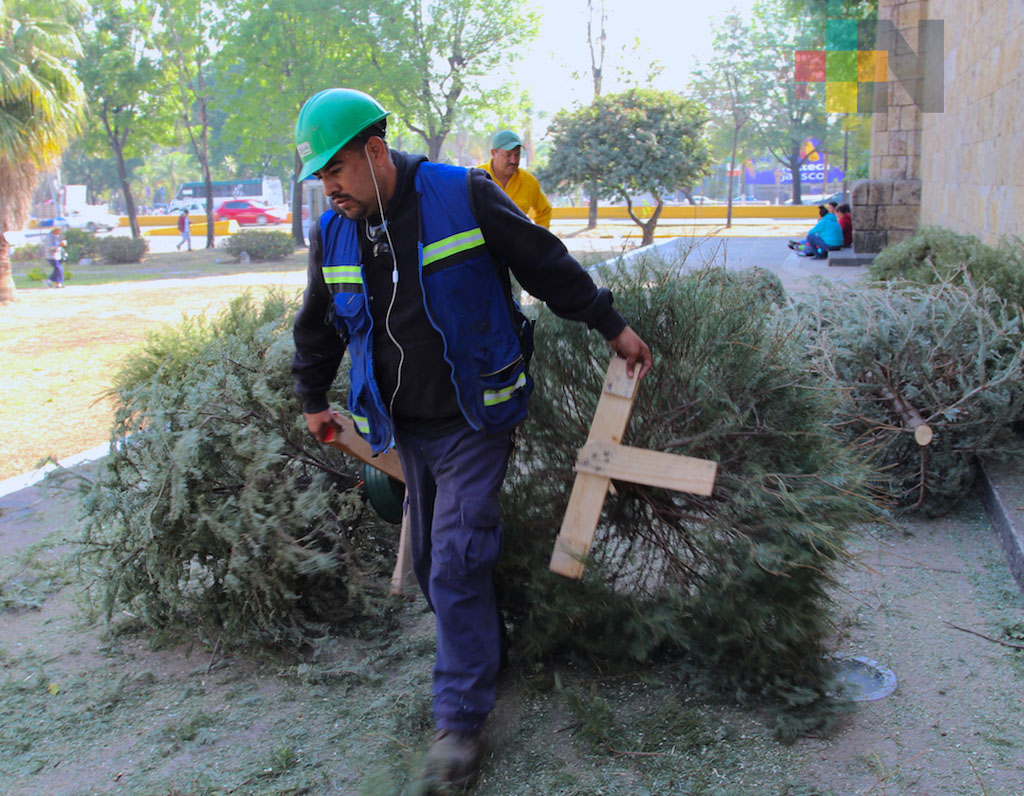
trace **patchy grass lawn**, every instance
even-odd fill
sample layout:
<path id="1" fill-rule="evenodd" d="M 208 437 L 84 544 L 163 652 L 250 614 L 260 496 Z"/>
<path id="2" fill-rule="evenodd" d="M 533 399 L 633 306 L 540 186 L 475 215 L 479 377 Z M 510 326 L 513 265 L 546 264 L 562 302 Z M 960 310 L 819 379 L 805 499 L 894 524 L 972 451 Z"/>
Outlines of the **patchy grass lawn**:
<path id="1" fill-rule="evenodd" d="M 87 265 L 65 264 L 65 270 L 71 272 L 71 278 L 66 280 L 66 287 L 145 281 L 170 278 L 190 278 L 245 273 L 273 273 L 306 269 L 306 249 L 301 249 L 282 261 L 270 262 L 254 262 L 244 265 L 235 262 L 225 251 L 196 248 L 191 251 L 147 253 L 141 263 L 127 264 L 110 264 L 100 261 Z M 49 268 L 38 261 L 12 263 L 13 277 L 18 290 L 47 290 L 43 281 L 33 280 L 26 275 L 29 270 L 41 269 L 45 277 L 49 275 Z"/>
<path id="2" fill-rule="evenodd" d="M 125 353 L 143 341 L 148 332 L 181 320 L 182 316 L 215 312 L 245 289 L 259 292 L 278 285 L 298 293 L 305 285 L 305 252 L 254 271 L 254 264 L 225 272 L 223 264 L 213 263 L 214 253 L 195 251 L 186 255 L 154 255 L 135 272 L 136 281 L 114 280 L 127 266 L 104 266 L 95 276 L 105 283 L 85 287 L 71 281 L 62 291 L 43 288 L 19 291 L 17 301 L 0 309 L 0 392 L 6 397 L 0 409 L 0 480 L 31 470 L 47 457 L 64 458 L 108 441 L 113 407 L 103 396 L 110 389 L 111 379 Z"/>

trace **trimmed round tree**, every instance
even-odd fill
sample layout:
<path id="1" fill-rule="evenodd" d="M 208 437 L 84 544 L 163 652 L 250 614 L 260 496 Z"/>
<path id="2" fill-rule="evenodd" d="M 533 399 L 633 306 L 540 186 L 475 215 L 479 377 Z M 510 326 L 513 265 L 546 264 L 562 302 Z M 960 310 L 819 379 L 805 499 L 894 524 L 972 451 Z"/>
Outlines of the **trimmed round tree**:
<path id="1" fill-rule="evenodd" d="M 572 111 L 561 111 L 555 118 L 549 131 L 553 143 L 548 165 L 539 175 L 548 190 L 557 191 L 595 185 L 601 199 L 625 202 L 631 219 L 643 229 L 642 245 L 651 244 L 664 203 L 664 196 L 693 185 L 709 171 L 710 156 L 702 133 L 708 117 L 703 105 L 672 92 L 647 89 L 634 89 L 621 93 L 597 97 L 591 105 Z M 634 203 L 646 195 L 654 202 L 654 212 L 645 220 L 634 210 Z"/>

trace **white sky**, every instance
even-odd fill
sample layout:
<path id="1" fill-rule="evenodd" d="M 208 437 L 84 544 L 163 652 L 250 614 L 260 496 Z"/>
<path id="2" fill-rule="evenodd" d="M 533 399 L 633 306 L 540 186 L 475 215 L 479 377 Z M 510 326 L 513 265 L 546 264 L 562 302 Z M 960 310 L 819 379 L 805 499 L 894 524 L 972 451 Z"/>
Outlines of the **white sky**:
<path id="1" fill-rule="evenodd" d="M 657 89 L 684 90 L 689 80 L 691 70 L 698 61 L 706 62 L 713 54 L 712 22 L 720 22 L 733 8 L 747 18 L 755 0 L 604 0 L 607 14 L 603 93 L 610 93 L 627 87 L 619 78 L 622 66 L 633 70 L 635 79 L 643 80 L 652 61 L 658 60 L 665 69 L 650 85 Z M 587 0 L 532 0 L 541 18 L 539 36 L 516 67 L 516 79 L 533 97 L 536 111 L 551 114 L 576 102 L 589 103 L 593 95 L 589 53 L 586 40 Z M 582 72 L 580 79 L 572 79 L 572 71 Z M 594 6 L 599 9 L 601 0 L 594 0 Z M 543 129 L 548 122 L 539 120 Z"/>

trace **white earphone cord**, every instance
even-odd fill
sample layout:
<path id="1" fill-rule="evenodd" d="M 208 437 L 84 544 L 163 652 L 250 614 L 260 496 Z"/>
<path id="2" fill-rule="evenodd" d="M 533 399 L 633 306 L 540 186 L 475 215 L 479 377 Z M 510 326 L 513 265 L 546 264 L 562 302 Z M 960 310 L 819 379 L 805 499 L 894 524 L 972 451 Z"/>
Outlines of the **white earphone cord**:
<path id="1" fill-rule="evenodd" d="M 397 258 L 388 227 L 371 158 L 364 143 L 364 154 L 367 158 L 375 191 L 379 212 L 384 233 L 387 239 L 393 263 L 392 279 L 393 289 L 385 319 L 385 328 L 389 338 L 400 352 L 400 358 L 395 388 L 389 401 L 389 412 L 393 421 L 394 413 L 394 402 L 401 385 L 405 353 L 403 348 L 394 335 L 390 326 L 392 310 L 394 306 L 397 294 L 398 273 Z"/>

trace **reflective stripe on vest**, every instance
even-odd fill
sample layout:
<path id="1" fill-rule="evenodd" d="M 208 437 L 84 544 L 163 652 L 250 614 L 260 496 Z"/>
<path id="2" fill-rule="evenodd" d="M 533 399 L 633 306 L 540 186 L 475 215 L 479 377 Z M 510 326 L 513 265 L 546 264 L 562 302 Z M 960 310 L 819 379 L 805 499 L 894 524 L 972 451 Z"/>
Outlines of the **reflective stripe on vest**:
<path id="1" fill-rule="evenodd" d="M 370 431 L 369 423 L 367 417 L 352 413 L 352 417 L 356 425 L 358 431 L 364 435 L 368 435 Z"/>
<path id="2" fill-rule="evenodd" d="M 363 281 L 361 273 L 361 269 L 359 265 L 353 265 L 349 266 L 322 266 L 322 271 L 325 283 L 329 285 L 334 284 L 356 285 L 362 287 Z"/>
<path id="3" fill-rule="evenodd" d="M 516 390 L 525 386 L 526 382 L 526 376 L 524 372 L 521 372 L 515 383 L 500 390 L 485 390 L 483 396 L 483 401 L 486 406 L 492 406 L 510 400 Z"/>
<path id="4" fill-rule="evenodd" d="M 484 240 L 482 232 L 478 227 L 447 237 L 423 247 L 423 268 L 439 261 L 455 255 L 484 245 Z"/>

